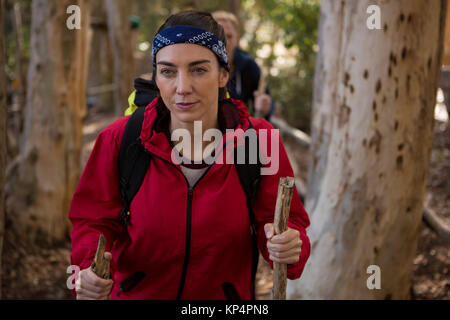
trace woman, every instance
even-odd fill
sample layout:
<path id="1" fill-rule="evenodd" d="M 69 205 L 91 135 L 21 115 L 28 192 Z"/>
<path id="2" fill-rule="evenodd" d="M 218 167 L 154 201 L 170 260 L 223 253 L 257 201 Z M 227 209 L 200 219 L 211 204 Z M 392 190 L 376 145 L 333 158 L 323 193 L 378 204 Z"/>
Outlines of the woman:
<path id="1" fill-rule="evenodd" d="M 247 109 L 240 101 L 225 99 L 225 89 L 229 76 L 228 59 L 224 45 L 226 43 L 223 30 L 208 13 L 185 11 L 169 17 L 159 30 L 153 44 L 152 56 L 155 80 L 161 94 L 146 107 L 140 140 L 145 149 L 153 155 L 143 182 L 130 207 L 130 226 L 124 226 L 119 215 L 122 208 L 118 179 L 117 158 L 125 126 L 129 117 L 120 118 L 100 133 L 73 198 L 69 214 L 73 227 L 71 261 L 82 269 L 78 277 L 76 293 L 78 299 L 161 299 L 227 299 L 224 284 L 232 287 L 233 293 L 243 299 L 252 299 L 251 273 L 252 259 L 252 241 L 245 195 L 233 165 L 222 163 L 207 164 L 205 160 L 193 162 L 188 152 L 180 153 L 184 160 L 181 164 L 173 163 L 172 154 L 174 146 L 170 136 L 181 129 L 188 130 L 193 143 L 200 134 L 194 130 L 195 121 L 201 121 L 202 133 L 209 129 L 217 129 L 225 133 L 227 129 L 248 129 L 250 120 L 256 131 L 273 128 L 265 119 L 250 119 Z M 279 170 L 273 175 L 262 175 L 253 209 L 259 251 L 271 266 L 274 261 L 288 264 L 288 278 L 299 278 L 309 255 L 310 245 L 305 229 L 309 224 L 309 219 L 294 189 L 287 232 L 273 236 L 273 215 L 280 176 L 294 176 L 283 145 L 279 139 Z M 105 280 L 96 276 L 89 267 L 95 255 L 99 234 L 104 234 L 107 244 L 106 258 L 110 260 L 112 279 Z M 209 142 L 194 144 L 192 150 L 199 147 L 202 156 Z"/>

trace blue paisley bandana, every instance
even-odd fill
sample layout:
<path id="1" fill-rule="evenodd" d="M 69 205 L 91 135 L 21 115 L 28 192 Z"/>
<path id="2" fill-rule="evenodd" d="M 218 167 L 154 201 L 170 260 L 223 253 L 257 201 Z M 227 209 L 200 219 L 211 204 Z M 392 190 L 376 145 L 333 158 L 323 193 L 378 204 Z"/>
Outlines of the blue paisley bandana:
<path id="1" fill-rule="evenodd" d="M 216 54 L 220 62 L 228 71 L 230 70 L 228 62 L 228 58 L 225 45 L 215 34 L 200 28 L 192 26 L 178 25 L 163 30 L 156 35 L 153 41 L 152 54 L 152 62 L 154 67 L 156 67 L 156 53 L 162 48 L 168 45 L 179 43 L 190 43 L 204 46 L 208 48 Z"/>

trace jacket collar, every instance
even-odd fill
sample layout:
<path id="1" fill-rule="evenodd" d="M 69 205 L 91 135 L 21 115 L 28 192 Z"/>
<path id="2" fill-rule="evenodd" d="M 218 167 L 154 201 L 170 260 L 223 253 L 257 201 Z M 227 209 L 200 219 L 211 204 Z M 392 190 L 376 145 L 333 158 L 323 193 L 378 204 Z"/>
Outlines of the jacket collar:
<path id="1" fill-rule="evenodd" d="M 140 136 L 141 143 L 149 152 L 170 162 L 171 162 L 172 145 L 170 142 L 170 134 L 169 130 L 170 118 L 170 112 L 164 105 L 160 97 L 157 97 L 147 106 L 144 115 L 144 119 Z M 218 120 L 220 129 L 224 135 L 221 143 L 224 144 L 226 139 L 226 130 L 230 129 L 247 131 L 249 124 L 249 114 L 246 107 L 242 101 L 231 99 L 226 99 L 219 104 L 218 113 Z"/>

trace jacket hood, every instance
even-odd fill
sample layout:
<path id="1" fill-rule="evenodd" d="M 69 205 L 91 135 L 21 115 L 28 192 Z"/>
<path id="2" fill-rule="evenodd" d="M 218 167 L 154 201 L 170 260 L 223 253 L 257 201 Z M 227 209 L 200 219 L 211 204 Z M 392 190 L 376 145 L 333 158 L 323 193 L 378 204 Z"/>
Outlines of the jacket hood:
<path id="1" fill-rule="evenodd" d="M 142 145 L 150 152 L 166 160 L 171 162 L 172 147 L 169 141 L 170 139 L 169 127 L 170 121 L 170 112 L 162 102 L 161 98 L 157 97 L 146 107 L 140 138 Z M 249 127 L 249 120 L 250 116 L 247 108 L 241 100 L 229 99 L 225 99 L 219 103 L 218 112 L 218 120 L 220 128 L 223 134 L 222 141 L 222 147 L 225 144 L 227 136 L 234 133 L 226 133 L 226 129 L 231 129 L 236 130 L 240 129 L 245 132 Z M 235 142 L 235 147 L 241 144 Z"/>

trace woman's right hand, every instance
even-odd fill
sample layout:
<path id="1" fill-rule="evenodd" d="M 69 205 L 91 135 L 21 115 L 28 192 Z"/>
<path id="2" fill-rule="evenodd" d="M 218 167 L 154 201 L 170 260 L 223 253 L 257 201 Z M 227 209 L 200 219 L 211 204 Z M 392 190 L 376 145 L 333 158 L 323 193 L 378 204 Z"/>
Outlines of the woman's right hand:
<path id="1" fill-rule="evenodd" d="M 81 270 L 76 281 L 76 286 L 75 290 L 77 294 L 77 300 L 107 300 L 110 294 L 112 287 L 113 283 L 113 279 L 103 279 L 98 276 L 92 271 L 91 267 Z M 105 252 L 104 255 L 105 258 L 110 261 L 112 256 L 110 252 Z"/>

